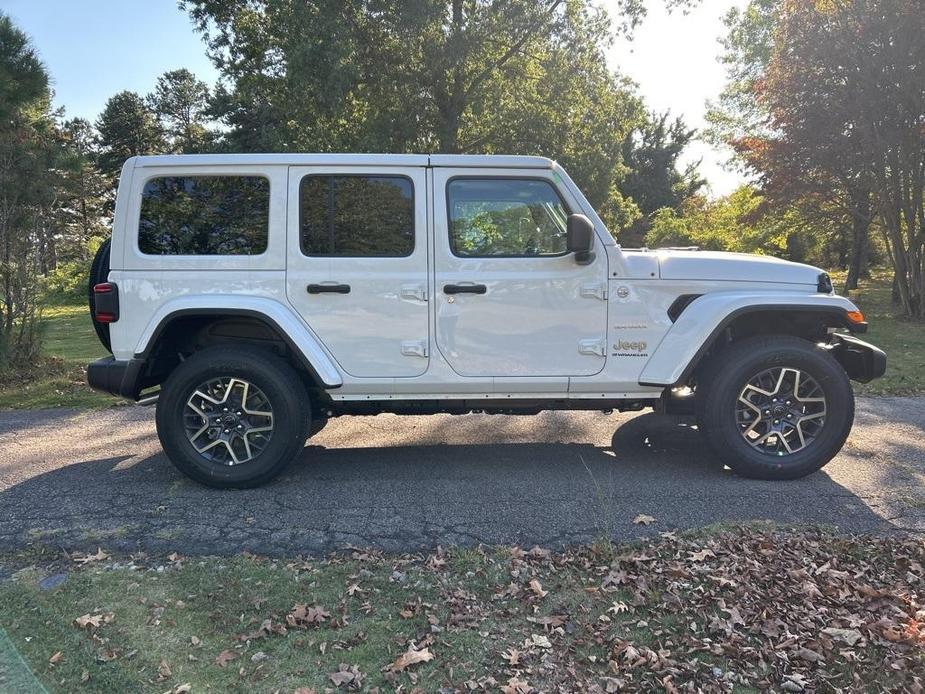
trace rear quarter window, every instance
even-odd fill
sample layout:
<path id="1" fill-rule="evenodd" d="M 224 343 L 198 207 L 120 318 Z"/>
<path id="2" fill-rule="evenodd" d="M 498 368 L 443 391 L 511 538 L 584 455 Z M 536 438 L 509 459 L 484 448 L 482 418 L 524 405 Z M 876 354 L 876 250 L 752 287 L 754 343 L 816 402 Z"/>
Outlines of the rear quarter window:
<path id="1" fill-rule="evenodd" d="M 166 176 L 150 179 L 143 188 L 138 233 L 138 250 L 147 255 L 256 255 L 266 252 L 268 239 L 270 187 L 268 179 L 258 176 Z"/>

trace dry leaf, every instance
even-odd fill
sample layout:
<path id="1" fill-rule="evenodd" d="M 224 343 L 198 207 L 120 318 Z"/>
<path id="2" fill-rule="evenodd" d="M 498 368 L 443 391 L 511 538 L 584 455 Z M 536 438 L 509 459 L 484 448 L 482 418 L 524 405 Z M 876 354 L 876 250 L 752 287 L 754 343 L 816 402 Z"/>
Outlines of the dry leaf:
<path id="1" fill-rule="evenodd" d="M 74 622 L 79 628 L 88 628 L 92 629 L 100 627 L 101 625 L 110 623 L 113 619 L 113 613 L 97 614 L 92 615 L 88 613 L 75 619 Z"/>
<path id="2" fill-rule="evenodd" d="M 510 648 L 500 655 L 511 666 L 516 666 L 520 664 L 520 660 L 522 656 L 522 652 L 514 648 Z"/>
<path id="3" fill-rule="evenodd" d="M 529 582 L 529 586 L 531 590 L 536 596 L 541 598 L 545 597 L 548 593 L 548 591 L 543 590 L 541 583 L 538 579 L 533 579 Z"/>
<path id="4" fill-rule="evenodd" d="M 644 525 L 648 526 L 656 522 L 656 518 L 650 515 L 644 514 L 639 514 L 633 519 L 633 523 L 639 525 Z"/>
<path id="5" fill-rule="evenodd" d="M 216 657 L 215 662 L 219 667 L 225 667 L 232 661 L 238 657 L 238 655 L 235 651 L 226 649 L 224 650 Z"/>
<path id="6" fill-rule="evenodd" d="M 821 631 L 835 640 L 845 643 L 849 646 L 854 646 L 863 636 L 860 631 L 853 629 L 830 628 L 826 628 Z"/>
<path id="7" fill-rule="evenodd" d="M 300 627 L 315 626 L 324 622 L 330 617 L 329 613 L 321 608 L 297 603 L 286 617 L 287 624 L 294 627 Z"/>
<path id="8" fill-rule="evenodd" d="M 339 667 L 339 671 L 329 674 L 329 679 L 337 686 L 347 686 L 352 689 L 360 689 L 365 675 L 361 673 L 356 665 L 350 665 L 342 663 Z"/>
<path id="9" fill-rule="evenodd" d="M 165 659 L 161 659 L 158 669 L 158 678 L 162 680 L 170 677 L 172 673 L 169 665 Z"/>
<path id="10" fill-rule="evenodd" d="M 691 561 L 698 562 L 705 561 L 706 558 L 711 557 L 716 557 L 716 554 L 712 550 L 708 549 L 704 549 L 699 551 L 689 553 L 689 557 Z"/>
<path id="11" fill-rule="evenodd" d="M 516 677 L 512 677 L 508 681 L 507 685 L 501 687 L 502 694 L 529 694 L 531 688 L 526 680 L 522 680 Z"/>
<path id="12" fill-rule="evenodd" d="M 62 651 L 56 651 L 48 660 L 49 663 L 53 665 L 57 664 L 63 660 L 63 655 Z"/>
<path id="13" fill-rule="evenodd" d="M 76 555 L 72 559 L 77 563 L 83 565 L 93 562 L 102 561 L 109 558 L 108 554 L 98 547 L 96 554 Z"/>
<path id="14" fill-rule="evenodd" d="M 387 666 L 384 670 L 389 670 L 393 672 L 400 672 L 413 665 L 424 662 L 430 661 L 434 659 L 434 655 L 426 647 L 419 650 L 415 650 L 410 648 L 396 659 L 391 665 Z"/>

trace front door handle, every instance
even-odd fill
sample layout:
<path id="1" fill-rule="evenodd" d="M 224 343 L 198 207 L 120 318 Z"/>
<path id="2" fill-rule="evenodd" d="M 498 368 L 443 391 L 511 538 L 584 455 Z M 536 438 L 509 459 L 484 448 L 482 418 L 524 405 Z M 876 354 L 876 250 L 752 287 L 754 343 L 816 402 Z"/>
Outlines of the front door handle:
<path id="1" fill-rule="evenodd" d="M 345 294 L 349 294 L 351 290 L 350 284 L 308 284 L 307 288 L 308 294 L 332 293 Z"/>
<path id="2" fill-rule="evenodd" d="M 443 289 L 444 294 L 450 295 L 463 293 L 467 293 L 483 295 L 487 293 L 487 286 L 483 284 L 446 284 Z"/>

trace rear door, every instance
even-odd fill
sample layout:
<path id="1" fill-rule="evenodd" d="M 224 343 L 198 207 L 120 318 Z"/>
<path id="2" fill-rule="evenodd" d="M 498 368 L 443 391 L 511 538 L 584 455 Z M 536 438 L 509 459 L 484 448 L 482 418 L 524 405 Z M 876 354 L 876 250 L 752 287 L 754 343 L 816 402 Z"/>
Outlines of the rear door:
<path id="1" fill-rule="evenodd" d="M 290 167 L 287 254 L 287 297 L 347 374 L 360 378 L 411 377 L 425 373 L 428 363 L 428 305 L 426 296 L 428 265 L 425 171 L 424 167 L 326 167 Z"/>

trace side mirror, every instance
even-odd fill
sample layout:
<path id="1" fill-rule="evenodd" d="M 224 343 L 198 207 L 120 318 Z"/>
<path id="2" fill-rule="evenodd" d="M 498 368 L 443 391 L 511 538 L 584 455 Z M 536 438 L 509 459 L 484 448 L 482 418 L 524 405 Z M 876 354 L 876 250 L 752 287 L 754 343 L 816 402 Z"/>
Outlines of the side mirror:
<path id="1" fill-rule="evenodd" d="M 579 264 L 586 265 L 594 261 L 595 255 L 593 251 L 594 243 L 594 228 L 592 222 L 585 216 L 581 214 L 571 214 L 567 220 L 567 234 L 566 238 L 568 251 L 575 253 L 575 261 Z"/>

